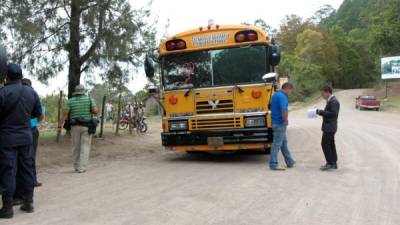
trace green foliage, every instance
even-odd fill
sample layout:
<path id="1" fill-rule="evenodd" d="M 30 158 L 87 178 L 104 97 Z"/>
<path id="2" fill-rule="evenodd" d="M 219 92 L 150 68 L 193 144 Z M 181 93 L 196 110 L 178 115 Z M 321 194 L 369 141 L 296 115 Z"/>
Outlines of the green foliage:
<path id="1" fill-rule="evenodd" d="M 117 105 L 119 96 L 121 94 L 123 103 L 124 102 L 128 102 L 129 101 L 134 102 L 134 98 L 135 98 L 131 91 L 124 85 L 117 87 L 112 86 L 112 84 L 108 83 L 104 83 L 102 84 L 98 84 L 94 85 L 92 89 L 90 90 L 89 95 L 93 98 L 94 98 L 100 109 L 102 106 L 103 97 L 106 96 L 106 102 L 110 102 L 114 105 Z"/>
<path id="2" fill-rule="evenodd" d="M 144 102 L 147 97 L 148 99 L 149 95 L 149 94 L 147 90 L 145 89 L 143 90 L 141 90 L 136 93 L 135 96 L 136 101 L 140 103 L 140 102 Z"/>
<path id="3" fill-rule="evenodd" d="M 400 55 L 400 19 L 399 15 L 400 5 L 398 0 L 345 0 L 337 12 L 331 6 L 324 6 L 319 10 L 311 18 L 304 20 L 300 17 L 295 15 L 286 16 L 281 25 L 278 40 L 282 50 L 282 62 L 278 69 L 280 74 L 289 76 L 296 85 L 296 97 L 300 99 L 306 97 L 322 83 L 329 83 L 335 88 L 361 88 L 373 86 L 380 78 L 380 58 L 384 56 Z"/>
<path id="4" fill-rule="evenodd" d="M 134 68 L 142 64 L 142 55 L 155 47 L 156 43 L 154 24 L 150 22 L 150 10 L 146 8 L 132 9 L 128 0 L 38 0 L 17 1 L 13 0 L 2 0 L 0 6 L 0 40 L 7 44 L 10 49 L 19 49 L 11 53 L 11 60 L 22 64 L 29 73 L 34 75 L 43 82 L 56 75 L 68 67 L 69 95 L 73 91 L 75 86 L 80 83 L 81 74 L 85 72 L 88 77 L 101 71 L 101 75 L 106 79 L 110 73 L 117 69 L 126 68 L 123 73 L 113 73 L 119 75 L 127 76 L 129 65 Z"/>
<path id="5" fill-rule="evenodd" d="M 41 103 L 44 105 L 45 109 L 45 120 L 50 123 L 57 123 L 58 110 L 59 98 L 59 94 L 51 94 L 53 95 L 48 95 L 41 100 Z M 66 99 L 65 97 L 64 102 Z"/>
<path id="6" fill-rule="evenodd" d="M 293 55 L 296 47 L 297 45 L 297 35 L 303 32 L 304 30 L 313 26 L 312 24 L 308 22 L 304 22 L 302 18 L 296 15 L 289 15 L 291 16 L 286 16 L 281 25 L 280 26 L 280 30 L 278 34 L 277 33 L 277 38 L 281 48 L 282 52 L 291 55 Z"/>
<path id="7" fill-rule="evenodd" d="M 311 96 L 314 93 L 318 91 L 322 84 L 326 83 L 322 75 L 322 70 L 321 66 L 315 64 L 311 64 L 306 62 L 301 59 L 297 59 L 294 65 L 294 69 L 293 73 L 297 75 L 292 77 L 292 81 L 295 85 L 295 89 L 293 97 L 294 100 L 301 100 L 305 97 Z"/>

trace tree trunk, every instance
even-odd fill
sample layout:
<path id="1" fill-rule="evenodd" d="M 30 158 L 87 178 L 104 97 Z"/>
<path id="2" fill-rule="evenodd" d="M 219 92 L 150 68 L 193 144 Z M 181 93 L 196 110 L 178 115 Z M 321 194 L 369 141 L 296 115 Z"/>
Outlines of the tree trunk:
<path id="1" fill-rule="evenodd" d="M 80 48 L 79 44 L 80 40 L 80 19 L 81 15 L 80 8 L 80 0 L 71 0 L 70 27 L 70 40 L 68 48 L 69 52 L 69 68 L 68 81 L 69 79 L 68 88 L 68 98 L 70 98 L 76 86 L 80 84 L 81 71 L 80 52 Z"/>

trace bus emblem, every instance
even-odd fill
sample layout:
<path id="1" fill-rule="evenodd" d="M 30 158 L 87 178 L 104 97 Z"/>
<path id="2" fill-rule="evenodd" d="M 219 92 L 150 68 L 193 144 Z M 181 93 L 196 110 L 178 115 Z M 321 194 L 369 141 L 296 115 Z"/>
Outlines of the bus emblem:
<path id="1" fill-rule="evenodd" d="M 216 109 L 219 103 L 219 100 L 216 100 L 212 101 L 214 100 L 209 100 L 208 103 L 212 108 L 212 109 Z"/>

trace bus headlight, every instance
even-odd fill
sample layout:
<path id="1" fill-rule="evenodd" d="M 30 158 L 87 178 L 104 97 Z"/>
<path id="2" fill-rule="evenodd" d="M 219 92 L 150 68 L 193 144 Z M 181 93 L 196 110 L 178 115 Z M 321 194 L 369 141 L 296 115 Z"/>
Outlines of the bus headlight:
<path id="1" fill-rule="evenodd" d="M 245 119 L 245 127 L 265 127 L 266 125 L 266 121 L 265 117 L 248 117 L 246 118 Z"/>
<path id="2" fill-rule="evenodd" d="M 169 121 L 169 130 L 172 131 L 183 131 L 188 130 L 188 122 L 186 121 Z"/>

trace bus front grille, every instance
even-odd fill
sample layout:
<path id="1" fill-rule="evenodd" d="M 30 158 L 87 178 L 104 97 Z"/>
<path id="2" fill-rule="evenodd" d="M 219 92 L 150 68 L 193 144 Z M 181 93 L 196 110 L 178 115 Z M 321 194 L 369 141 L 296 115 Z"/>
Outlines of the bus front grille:
<path id="1" fill-rule="evenodd" d="M 224 100 L 204 101 L 200 101 L 196 102 L 196 113 L 199 114 L 221 113 L 226 113 L 233 112 L 234 110 L 233 101 L 228 99 L 229 100 Z"/>
<path id="2" fill-rule="evenodd" d="M 241 122 L 240 117 L 232 117 L 230 118 L 201 119 L 193 119 L 190 121 L 192 130 L 208 130 L 223 129 L 240 128 L 241 126 Z"/>

